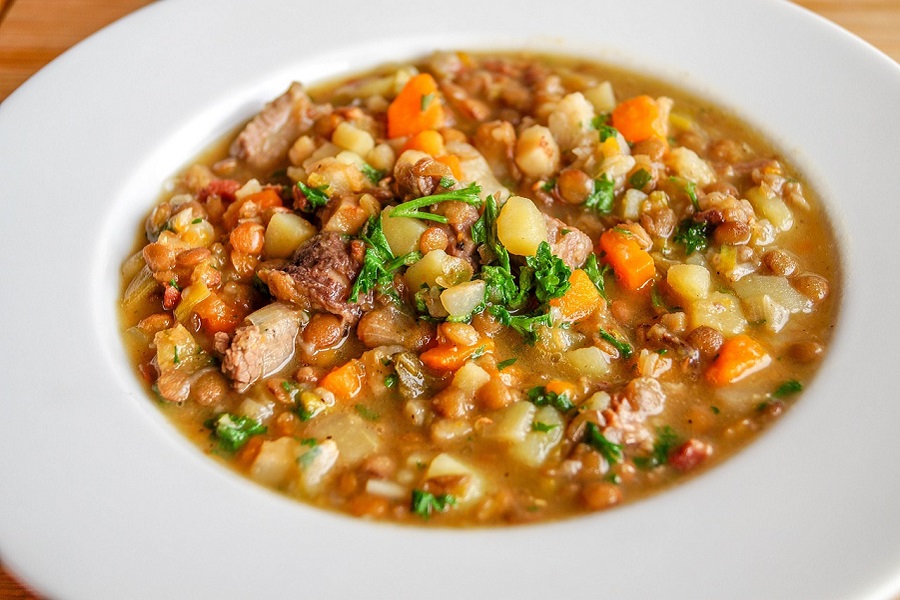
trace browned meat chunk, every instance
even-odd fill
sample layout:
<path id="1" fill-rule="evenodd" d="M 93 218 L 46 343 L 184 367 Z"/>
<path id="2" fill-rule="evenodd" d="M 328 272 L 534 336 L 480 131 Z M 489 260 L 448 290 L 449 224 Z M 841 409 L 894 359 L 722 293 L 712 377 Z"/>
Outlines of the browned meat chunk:
<path id="1" fill-rule="evenodd" d="M 618 393 L 614 394 L 607 409 L 602 412 L 605 423 L 602 434 L 612 442 L 622 444 L 635 444 L 645 442 L 652 439 L 652 433 L 645 424 L 647 417 L 658 414 L 662 411 L 666 398 L 665 392 L 657 380 L 649 377 L 639 377 L 632 380 Z"/>
<path id="2" fill-rule="evenodd" d="M 263 327 L 253 324 L 244 325 L 237 329 L 229 347 L 225 352 L 222 364 L 222 370 L 232 381 L 235 388 L 239 391 L 244 391 L 252 384 L 278 371 L 294 356 L 296 339 L 303 321 L 300 312 L 286 308 L 278 311 L 276 318 L 266 319 Z M 261 310 L 272 312 L 274 304 Z"/>
<path id="3" fill-rule="evenodd" d="M 547 227 L 548 239 L 553 254 L 560 258 L 567 266 L 574 269 L 582 266 L 593 250 L 593 244 L 589 236 L 578 229 L 568 225 L 562 221 L 548 215 L 544 214 L 544 219 Z"/>
<path id="4" fill-rule="evenodd" d="M 312 104 L 301 84 L 294 82 L 286 92 L 265 106 L 244 128 L 234 141 L 230 149 L 231 156 L 243 161 L 253 169 L 262 171 L 272 169 L 285 159 L 290 147 L 302 133 L 310 128 L 313 122 L 311 113 Z"/>
<path id="5" fill-rule="evenodd" d="M 441 179 L 446 178 L 455 180 L 452 172 L 449 167 L 431 158 L 424 157 L 413 164 L 406 163 L 398 165 L 395 172 L 398 196 L 404 201 L 410 200 L 434 194 L 440 186 Z"/>
<path id="6" fill-rule="evenodd" d="M 362 314 L 362 308 L 359 303 L 348 302 L 352 286 L 361 269 L 361 257 L 352 248 L 352 244 L 337 232 L 321 232 L 298 249 L 293 256 L 290 263 L 278 270 L 269 271 L 266 278 L 270 292 L 280 300 L 292 303 L 306 310 L 330 312 L 342 318 L 344 327 L 350 327 L 358 321 Z"/>

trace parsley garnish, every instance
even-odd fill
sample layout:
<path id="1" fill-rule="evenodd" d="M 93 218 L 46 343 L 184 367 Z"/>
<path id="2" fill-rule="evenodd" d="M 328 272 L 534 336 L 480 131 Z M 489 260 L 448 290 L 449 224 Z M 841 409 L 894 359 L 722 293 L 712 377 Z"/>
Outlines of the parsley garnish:
<path id="1" fill-rule="evenodd" d="M 387 375 L 384 379 L 384 385 L 388 388 L 392 388 L 396 386 L 399 381 L 399 376 L 395 373 Z"/>
<path id="2" fill-rule="evenodd" d="M 683 244 L 687 255 L 691 255 L 696 251 L 703 251 L 709 246 L 709 238 L 712 228 L 710 224 L 704 221 L 698 222 L 688 218 L 681 222 L 673 238 L 674 241 Z"/>
<path id="3" fill-rule="evenodd" d="M 203 220 L 203 219 L 198 217 L 198 218 L 193 219 L 191 222 L 191 224 L 198 224 L 202 222 Z"/>
<path id="4" fill-rule="evenodd" d="M 699 203 L 696 191 L 696 185 L 693 181 L 683 180 L 672 175 L 669 180 L 682 185 L 686 194 L 687 194 L 693 205 L 695 210 L 699 211 Z"/>
<path id="5" fill-rule="evenodd" d="M 547 242 L 541 242 L 534 257 L 526 257 L 526 264 L 534 270 L 534 277 L 536 284 L 535 295 L 540 303 L 545 303 L 554 298 L 562 297 L 570 286 L 569 279 L 571 271 L 560 258 L 552 254 L 550 246 Z"/>
<path id="6" fill-rule="evenodd" d="M 499 372 L 510 366 L 514 364 L 518 359 L 514 357 L 500 362 L 496 365 Z"/>
<path id="7" fill-rule="evenodd" d="M 553 178 L 541 184 L 540 189 L 545 192 L 550 193 L 554 190 L 557 184 L 557 178 Z"/>
<path id="8" fill-rule="evenodd" d="M 611 442 L 603 435 L 598 425 L 592 422 L 588 422 L 586 427 L 585 442 L 600 453 L 606 460 L 610 464 L 623 462 L 623 452 L 622 445 Z"/>
<path id="9" fill-rule="evenodd" d="M 609 264 L 604 264 L 602 268 L 599 265 L 597 256 L 591 253 L 582 268 L 589 277 L 601 295 L 605 300 L 610 301 L 605 290 L 605 275 L 611 268 Z"/>
<path id="10" fill-rule="evenodd" d="M 393 273 L 402 266 L 411 264 L 420 259 L 422 255 L 415 251 L 400 257 L 394 257 L 382 229 L 381 222 L 381 215 L 370 218 L 364 231 L 360 237 L 366 244 L 366 250 L 363 261 L 363 267 L 353 285 L 349 300 L 357 303 L 360 294 L 365 294 L 377 287 L 384 290 L 391 289 L 393 281 Z"/>
<path id="11" fill-rule="evenodd" d="M 411 498 L 411 504 L 410 508 L 412 512 L 418 515 L 424 520 L 428 520 L 434 512 L 445 512 L 452 506 L 457 504 L 456 498 L 452 495 L 446 494 L 435 495 L 429 492 L 413 488 Z"/>
<path id="12" fill-rule="evenodd" d="M 633 350 L 629 344 L 620 340 L 612 334 L 601 328 L 600 327 L 599 332 L 600 337 L 615 347 L 623 358 L 627 359 L 632 356 Z"/>
<path id="13" fill-rule="evenodd" d="M 641 168 L 632 174 L 628 181 L 631 187 L 639 190 L 644 188 L 645 185 L 652 179 L 652 175 L 645 169 Z"/>
<path id="14" fill-rule="evenodd" d="M 601 214 L 609 214 L 612 210 L 615 197 L 615 182 L 605 173 L 599 178 L 594 180 L 593 191 L 584 202 L 584 206 L 594 210 Z"/>
<path id="15" fill-rule="evenodd" d="M 329 186 L 325 185 L 316 188 L 312 188 L 299 181 L 295 184 L 307 199 L 312 210 L 325 206 L 329 202 L 329 197 L 325 192 Z"/>
<path id="16" fill-rule="evenodd" d="M 717 406 L 713 405 L 710 405 L 710 409 L 712 413 L 716 415 L 720 414 L 721 411 L 720 410 Z"/>
<path id="17" fill-rule="evenodd" d="M 428 108 L 432 101 L 433 102 L 435 98 L 435 94 L 431 93 L 430 94 L 426 94 L 421 97 L 420 106 L 422 112 L 425 112 Z"/>
<path id="18" fill-rule="evenodd" d="M 783 398 L 800 392 L 803 388 L 802 383 L 797 380 L 788 380 L 779 385 L 777 389 L 770 395 L 774 398 Z"/>
<path id="19" fill-rule="evenodd" d="M 365 419 L 369 421 L 377 421 L 379 418 L 379 414 L 369 408 L 363 404 L 356 404 L 354 407 L 357 412 Z"/>
<path id="20" fill-rule="evenodd" d="M 561 412 L 565 412 L 573 408 L 574 405 L 566 393 L 560 394 L 548 391 L 542 386 L 538 386 L 528 391 L 527 396 L 530 401 L 537 406 L 543 406 L 547 405 L 552 406 Z"/>
<path id="21" fill-rule="evenodd" d="M 385 171 L 377 169 L 366 163 L 364 163 L 361 169 L 362 173 L 369 179 L 371 183 L 376 184 L 385 176 Z"/>
<path id="22" fill-rule="evenodd" d="M 560 426 L 558 424 L 549 424 L 538 421 L 532 422 L 532 430 L 538 432 L 546 433 Z"/>
<path id="23" fill-rule="evenodd" d="M 661 428 L 657 426 L 656 433 L 656 438 L 654 442 L 652 454 L 648 457 L 635 457 L 634 461 L 635 465 L 641 468 L 646 469 L 666 464 L 668 460 L 669 455 L 679 442 L 679 437 L 671 427 L 667 425 Z"/>
<path id="24" fill-rule="evenodd" d="M 390 213 L 390 217 L 400 217 L 417 218 L 442 223 L 447 223 L 448 219 L 442 215 L 419 210 L 427 206 L 447 201 L 459 201 L 480 207 L 483 201 L 480 196 L 482 189 L 478 184 L 473 182 L 463 189 L 421 197 L 396 206 Z"/>
<path id="25" fill-rule="evenodd" d="M 211 429 L 223 448 L 232 452 L 239 450 L 248 440 L 252 436 L 266 433 L 267 428 L 259 422 L 249 417 L 234 415 L 227 412 L 205 422 L 205 426 Z"/>
<path id="26" fill-rule="evenodd" d="M 504 326 L 510 327 L 522 335 L 526 342 L 533 345 L 538 339 L 537 332 L 537 328 L 542 325 L 551 326 L 552 322 L 550 314 L 546 312 L 532 315 L 511 315 L 505 307 L 497 305 L 493 305 L 488 309 L 491 314 L 499 319 Z"/>

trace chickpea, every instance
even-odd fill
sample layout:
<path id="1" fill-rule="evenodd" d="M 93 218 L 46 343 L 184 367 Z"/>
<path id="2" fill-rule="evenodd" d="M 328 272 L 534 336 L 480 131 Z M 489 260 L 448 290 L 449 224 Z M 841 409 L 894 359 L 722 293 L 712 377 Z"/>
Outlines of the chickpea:
<path id="1" fill-rule="evenodd" d="M 166 270 L 171 270 L 175 265 L 175 252 L 173 248 L 167 245 L 159 243 L 152 243 L 145 246 L 142 251 L 143 258 L 151 271 L 156 272 Z"/>
<path id="2" fill-rule="evenodd" d="M 498 378 L 493 378 L 480 387 L 476 393 L 476 399 L 482 407 L 488 410 L 497 410 L 511 404 L 516 401 L 516 394 L 508 385 Z"/>
<path id="3" fill-rule="evenodd" d="M 662 159 L 667 149 L 667 145 L 662 139 L 655 137 L 651 137 L 643 141 L 635 143 L 632 149 L 632 155 L 647 155 L 652 161 L 657 162 Z"/>

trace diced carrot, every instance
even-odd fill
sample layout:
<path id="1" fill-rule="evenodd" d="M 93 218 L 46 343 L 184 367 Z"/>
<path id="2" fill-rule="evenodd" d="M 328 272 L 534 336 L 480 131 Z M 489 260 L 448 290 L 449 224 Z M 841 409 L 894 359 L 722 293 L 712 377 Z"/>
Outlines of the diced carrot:
<path id="1" fill-rule="evenodd" d="M 634 236 L 614 228 L 606 231 L 600 236 L 600 246 L 606 254 L 606 260 L 612 267 L 617 278 L 626 289 L 634 291 L 641 289 L 654 279 L 655 271 L 655 266 L 652 256 L 640 247 Z"/>
<path id="2" fill-rule="evenodd" d="M 562 320 L 570 322 L 580 321 L 592 314 L 604 300 L 586 272 L 581 269 L 574 269 L 569 278 L 570 287 L 563 296 L 549 300 L 549 304 L 559 310 Z"/>
<path id="3" fill-rule="evenodd" d="M 241 211 L 245 204 L 251 202 L 255 203 L 261 211 L 270 208 L 283 206 L 283 202 L 280 195 L 273 188 L 267 188 L 247 196 L 230 204 L 226 210 L 222 218 L 225 226 L 227 230 L 232 230 L 237 226 L 240 219 Z"/>
<path id="4" fill-rule="evenodd" d="M 574 399 L 576 388 L 574 384 L 563 380 L 555 379 L 547 383 L 544 387 L 546 392 L 554 393 L 560 396 L 566 395 L 570 400 Z"/>
<path id="5" fill-rule="evenodd" d="M 229 236 L 229 241 L 232 247 L 237 251 L 246 254 L 260 254 L 263 249 L 265 238 L 265 228 L 258 223 L 251 221 L 246 221 L 239 224 L 236 228 L 232 230 Z"/>
<path id="6" fill-rule="evenodd" d="M 258 456 L 265 438 L 262 436 L 255 435 L 250 437 L 244 445 L 240 449 L 235 456 L 235 463 L 240 467 L 246 469 L 250 467 Z"/>
<path id="7" fill-rule="evenodd" d="M 443 108 L 438 97 L 438 90 L 436 82 L 430 74 L 425 73 L 412 76 L 389 106 L 387 112 L 388 137 L 393 138 L 405 136 L 411 136 L 428 129 L 438 129 L 443 125 L 444 117 Z"/>
<path id="8" fill-rule="evenodd" d="M 243 309 L 225 302 L 214 292 L 194 307 L 194 311 L 200 319 L 202 327 L 209 333 L 225 332 L 232 333 L 243 320 L 246 315 Z"/>
<path id="9" fill-rule="evenodd" d="M 471 346 L 460 346 L 453 344 L 443 344 L 427 350 L 420 355 L 422 362 L 430 368 L 440 371 L 455 371 L 462 367 L 468 359 L 477 354 L 490 353 L 494 352 L 494 341 L 489 338 L 481 338 L 477 343 Z"/>
<path id="10" fill-rule="evenodd" d="M 660 122 L 660 111 L 658 103 L 652 97 L 642 95 L 624 101 L 616 106 L 611 115 L 611 125 L 618 130 L 629 143 L 634 143 L 646 140 L 652 137 L 665 138 Z"/>
<path id="11" fill-rule="evenodd" d="M 446 154 L 443 138 L 439 132 L 433 129 L 427 129 L 416 134 L 409 138 L 402 148 L 403 151 L 410 150 L 418 150 L 427 153 L 434 157 L 442 156 Z"/>
<path id="12" fill-rule="evenodd" d="M 332 392 L 338 399 L 355 397 L 361 392 L 365 373 L 365 368 L 362 362 L 356 359 L 351 359 L 350 361 L 328 373 L 320 382 L 320 386 Z"/>
<path id="13" fill-rule="evenodd" d="M 456 155 L 448 154 L 447 155 L 439 156 L 435 159 L 440 163 L 444 164 L 450 168 L 457 182 L 463 178 L 461 163 L 460 159 Z"/>
<path id="14" fill-rule="evenodd" d="M 772 359 L 761 344 L 746 334 L 741 334 L 725 341 L 715 359 L 706 372 L 706 379 L 714 385 L 720 386 L 729 384 L 740 380 L 768 366 Z"/>

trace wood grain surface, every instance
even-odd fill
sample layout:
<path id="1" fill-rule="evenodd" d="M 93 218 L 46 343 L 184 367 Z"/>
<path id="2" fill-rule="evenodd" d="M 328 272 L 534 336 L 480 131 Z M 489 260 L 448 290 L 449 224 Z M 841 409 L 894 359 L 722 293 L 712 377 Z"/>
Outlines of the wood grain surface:
<path id="1" fill-rule="evenodd" d="M 73 45 L 110 23 L 150 3 L 153 0 L 0 0 L 0 102 L 9 95 L 34 73 Z M 900 0 L 799 0 L 797 3 L 840 25 L 864 39 L 900 63 Z M 37 597 L 20 584 L 5 570 L 0 567 L 0 599 L 32 600 Z"/>

